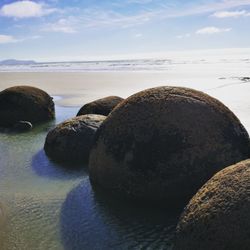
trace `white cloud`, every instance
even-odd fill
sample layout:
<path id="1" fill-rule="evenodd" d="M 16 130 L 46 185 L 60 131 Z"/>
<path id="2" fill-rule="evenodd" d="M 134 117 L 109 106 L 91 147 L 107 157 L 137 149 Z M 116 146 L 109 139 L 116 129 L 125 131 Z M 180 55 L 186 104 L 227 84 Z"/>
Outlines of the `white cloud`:
<path id="1" fill-rule="evenodd" d="M 73 17 L 69 17 L 66 19 L 67 18 L 62 18 L 57 21 L 58 22 L 46 24 L 42 29 L 44 31 L 53 32 L 70 33 L 77 33 L 76 24 L 79 21 Z"/>
<path id="2" fill-rule="evenodd" d="M 222 11 L 238 7 L 246 6 L 250 6 L 250 0 L 222 0 L 220 1 L 213 2 L 207 3 L 201 4 L 197 4 L 193 6 L 187 7 L 185 9 L 173 10 L 164 10 L 163 8 L 162 12 L 165 12 L 165 15 L 161 18 L 172 18 L 189 16 L 198 15 L 204 14 L 212 12 Z"/>
<path id="3" fill-rule="evenodd" d="M 14 38 L 13 36 L 7 35 L 0 35 L 0 44 L 4 44 L 18 42 L 19 40 Z"/>
<path id="4" fill-rule="evenodd" d="M 141 25 L 151 21 L 168 19 L 182 17 L 198 15 L 207 14 L 214 12 L 221 11 L 236 7 L 245 6 L 250 6 L 250 0 L 223 0 L 219 1 L 213 2 L 197 5 L 188 5 L 177 9 L 176 6 L 165 6 L 159 6 L 155 8 L 148 8 L 134 14 L 124 14 L 117 11 L 98 9 L 100 8 L 92 8 L 86 9 L 82 11 L 79 17 L 79 23 L 81 23 L 81 26 L 87 28 L 100 28 L 105 27 L 114 28 L 112 27 L 126 28 Z M 123 4 L 131 2 L 149 2 L 149 0 L 128 0 L 122 3 Z"/>
<path id="5" fill-rule="evenodd" d="M 82 11 L 80 15 L 73 16 L 69 16 L 65 18 L 62 18 L 52 23 L 45 23 L 41 29 L 43 31 L 53 32 L 72 33 L 76 33 L 80 30 L 85 29 L 114 28 L 123 28 L 121 29 L 130 28 L 136 26 L 141 25 L 148 22 L 152 20 L 152 19 L 156 13 L 152 13 L 151 11 L 143 12 L 136 14 L 132 15 L 128 15 L 122 14 L 118 12 L 109 10 L 109 11 L 96 8 L 90 8 Z M 137 34 L 137 38 L 141 35 Z"/>
<path id="6" fill-rule="evenodd" d="M 231 28 L 219 28 L 211 26 L 212 27 L 205 27 L 196 31 L 196 34 L 203 35 L 210 35 L 220 33 L 227 32 L 231 31 Z"/>
<path id="7" fill-rule="evenodd" d="M 250 12 L 244 11 L 246 10 L 242 10 L 240 11 L 226 11 L 216 12 L 211 16 L 218 18 L 226 18 L 233 17 L 235 18 L 243 16 L 250 16 Z"/>
<path id="8" fill-rule="evenodd" d="M 82 16 L 80 18 L 79 23 L 83 23 L 81 24 L 86 28 L 110 27 L 114 27 L 125 28 L 137 26 L 148 22 L 153 18 L 154 18 L 156 14 L 155 12 L 147 11 L 132 15 L 128 15 L 122 14 L 118 12 L 112 11 L 106 11 L 99 9 L 95 9 L 91 8 L 93 9 L 85 9 Z"/>
<path id="9" fill-rule="evenodd" d="M 57 9 L 52 8 L 48 8 L 45 4 L 41 3 L 37 3 L 33 1 L 27 0 L 23 0 L 25 1 L 19 1 L 8 4 L 3 5 L 1 9 L 0 10 L 0 15 L 7 17 L 22 18 L 39 17 L 47 15 L 57 11 Z"/>
<path id="10" fill-rule="evenodd" d="M 6 35 L 0 34 L 0 44 L 5 44 L 14 43 L 23 42 L 29 40 L 34 40 L 39 39 L 42 37 L 38 35 L 29 36 L 20 38 L 16 38 L 10 35 Z"/>

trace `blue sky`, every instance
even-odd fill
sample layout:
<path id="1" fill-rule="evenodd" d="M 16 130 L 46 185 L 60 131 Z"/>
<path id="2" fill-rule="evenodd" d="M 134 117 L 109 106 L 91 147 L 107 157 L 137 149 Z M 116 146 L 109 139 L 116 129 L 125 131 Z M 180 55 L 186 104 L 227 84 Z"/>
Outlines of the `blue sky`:
<path id="1" fill-rule="evenodd" d="M 137 55 L 159 54 L 166 51 L 204 49 L 239 48 L 250 47 L 250 0 L 194 0 L 190 1 L 178 0 L 109 0 L 73 0 L 69 1 L 63 0 L 47 0 L 39 1 L 23 0 L 19 1 L 1 0 L 0 5 L 0 61 L 7 58 L 28 59 L 33 59 L 41 61 L 76 60 L 85 60 L 99 58 L 111 59 L 117 57 L 127 57 Z"/>

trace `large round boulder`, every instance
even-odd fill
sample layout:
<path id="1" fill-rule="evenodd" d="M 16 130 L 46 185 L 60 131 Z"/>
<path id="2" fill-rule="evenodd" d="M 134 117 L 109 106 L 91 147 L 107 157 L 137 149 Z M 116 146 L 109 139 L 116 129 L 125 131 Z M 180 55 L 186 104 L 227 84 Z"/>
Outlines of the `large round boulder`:
<path id="1" fill-rule="evenodd" d="M 111 191 L 115 194 L 125 195 L 134 199 L 166 203 L 169 207 L 185 205 L 201 186 L 217 172 L 225 167 L 249 157 L 249 136 L 245 129 L 233 113 L 219 101 L 201 92 L 187 88 L 175 87 L 158 87 L 139 92 L 124 101 L 111 113 L 98 130 L 95 144 L 91 152 L 89 165 L 90 171 L 90 176 L 92 183 Z"/>
<path id="2" fill-rule="evenodd" d="M 53 98 L 48 95 L 47 93 L 40 89 L 34 87 L 28 86 L 17 86 L 8 88 L 0 92 L 0 126 L 5 127 L 11 127 L 16 124 L 20 121 L 28 121 L 32 123 L 37 123 L 50 120 L 54 118 L 55 114 Z"/>
<path id="3" fill-rule="evenodd" d="M 87 162 L 89 157 L 89 153 L 93 143 L 95 133 L 100 124 L 104 121 L 106 117 L 101 115 L 92 115 L 86 115 L 80 116 L 67 120 L 62 123 L 58 125 L 48 133 L 45 142 L 44 149 L 47 155 L 53 160 L 60 162 L 69 162 L 73 163 L 82 162 Z"/>
<path id="4" fill-rule="evenodd" d="M 78 111 L 77 116 L 87 114 L 98 114 L 107 116 L 120 102 L 124 100 L 123 98 L 116 96 L 107 96 L 109 97 L 102 98 L 86 104 Z"/>
<path id="5" fill-rule="evenodd" d="M 250 246 L 250 160 L 246 160 L 226 168 L 219 172 L 206 183 L 191 200 L 183 213 L 178 224 L 177 229 L 174 250 L 192 250 L 196 249 L 209 250 L 221 250 L 225 249 L 230 250 L 243 249 L 247 250 Z"/>

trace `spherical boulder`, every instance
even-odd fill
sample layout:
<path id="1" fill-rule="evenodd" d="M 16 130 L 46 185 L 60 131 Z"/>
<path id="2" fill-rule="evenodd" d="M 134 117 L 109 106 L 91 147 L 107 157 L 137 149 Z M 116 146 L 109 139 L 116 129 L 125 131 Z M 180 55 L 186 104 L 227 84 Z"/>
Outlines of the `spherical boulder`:
<path id="1" fill-rule="evenodd" d="M 28 86 L 16 86 L 14 87 L 8 88 L 0 92 L 0 126 L 5 127 L 11 127 L 20 121 L 28 121 L 32 123 L 37 123 L 50 120 L 54 118 L 55 114 L 53 98 L 48 95 L 47 93 L 40 89 L 34 87 Z"/>
<path id="2" fill-rule="evenodd" d="M 91 114 L 87 115 L 80 116 L 67 120 L 62 123 L 58 125 L 48 133 L 45 142 L 44 149 L 47 155 L 53 160 L 60 162 L 69 162 L 73 163 L 82 162 L 88 162 L 89 153 L 93 143 L 95 133 L 97 129 L 105 119 L 105 116 Z"/>
<path id="3" fill-rule="evenodd" d="M 250 160 L 246 160 L 226 168 L 221 171 L 211 178 L 197 193 L 191 200 L 184 211 L 177 226 L 174 250 L 191 250 L 195 249 L 210 250 L 220 250 L 225 249 L 229 250 L 242 249 L 249 249 L 250 245 Z"/>
<path id="4" fill-rule="evenodd" d="M 217 172 L 225 167 L 240 161 L 249 157 L 249 136 L 245 129 L 233 113 L 219 101 L 201 92 L 187 88 L 175 87 L 157 87 L 140 92 L 125 100 L 112 112 L 98 129 L 95 143 L 90 155 L 89 170 L 92 183 L 120 195 L 124 195 L 135 200 L 158 202 L 162 204 L 166 203 L 170 207 L 178 206 L 182 208 L 201 186 Z"/>
<path id="5" fill-rule="evenodd" d="M 77 114 L 77 116 L 87 114 L 98 114 L 107 116 L 120 102 L 124 100 L 123 98 L 116 96 L 110 96 L 100 99 L 94 101 L 84 105 L 79 111 Z"/>

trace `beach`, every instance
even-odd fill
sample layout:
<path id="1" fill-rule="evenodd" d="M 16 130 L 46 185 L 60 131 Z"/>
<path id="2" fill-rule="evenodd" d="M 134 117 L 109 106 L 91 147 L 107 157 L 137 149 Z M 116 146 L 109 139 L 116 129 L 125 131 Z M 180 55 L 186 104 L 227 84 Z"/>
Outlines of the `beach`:
<path id="1" fill-rule="evenodd" d="M 29 85 L 41 88 L 53 96 L 56 106 L 56 120 L 40 125 L 28 133 L 11 135 L 0 133 L 1 164 L 0 171 L 1 175 L 0 186 L 1 207 L 0 222 L 7 224 L 0 233 L 0 240 L 5 250 L 17 249 L 21 250 L 34 249 L 38 250 L 51 249 L 55 250 L 68 249 L 109 249 L 113 247 L 120 249 L 135 248 L 139 246 L 152 249 L 170 249 L 178 216 L 164 211 L 144 211 L 128 205 L 119 205 L 107 202 L 106 198 L 95 194 L 91 187 L 86 166 L 79 172 L 65 170 L 58 165 L 48 160 L 43 150 L 44 143 L 47 132 L 57 124 L 69 118 L 74 117 L 81 106 L 96 99 L 111 95 L 117 95 L 125 98 L 139 91 L 156 86 L 182 86 L 203 91 L 220 100 L 234 112 L 250 133 L 249 102 L 250 83 L 248 79 L 248 63 L 237 64 L 231 63 L 207 64 L 202 62 L 188 65 L 181 64 L 163 71 L 129 71 L 67 72 L 0 72 L 0 90 L 17 85 Z"/>
<path id="2" fill-rule="evenodd" d="M 31 85 L 43 89 L 53 96 L 57 105 L 67 107 L 79 107 L 93 100 L 111 95 L 116 95 L 125 98 L 139 91 L 158 86 L 179 86 L 197 89 L 202 91 L 218 99 L 231 109 L 250 132 L 250 119 L 248 115 L 248 111 L 250 104 L 248 96 L 250 89 L 250 85 L 249 80 L 242 79 L 249 76 L 248 63 L 244 62 L 239 65 L 238 61 L 235 63 L 225 63 L 207 64 L 203 62 L 187 65 L 181 64 L 163 71 L 120 71 L 74 72 L 0 72 L 0 90 L 17 85 Z"/>

